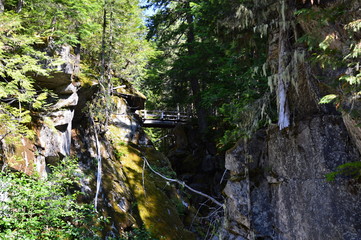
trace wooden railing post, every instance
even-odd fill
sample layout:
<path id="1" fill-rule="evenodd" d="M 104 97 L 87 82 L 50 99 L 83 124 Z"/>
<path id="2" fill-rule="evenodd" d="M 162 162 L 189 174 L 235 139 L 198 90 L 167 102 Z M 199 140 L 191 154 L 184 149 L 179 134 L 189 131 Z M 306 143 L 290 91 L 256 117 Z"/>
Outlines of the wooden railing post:
<path id="1" fill-rule="evenodd" d="M 177 104 L 177 109 L 173 111 L 155 110 L 145 110 L 140 111 L 140 115 L 143 119 L 143 123 L 146 121 L 151 123 L 152 124 L 157 124 L 157 121 L 159 124 L 168 125 L 166 124 L 175 126 L 178 123 L 185 123 L 192 119 L 192 114 L 188 112 L 182 112 L 181 113 L 179 104 Z"/>
<path id="2" fill-rule="evenodd" d="M 177 119 L 179 122 L 180 118 L 180 111 L 179 104 L 177 104 Z"/>

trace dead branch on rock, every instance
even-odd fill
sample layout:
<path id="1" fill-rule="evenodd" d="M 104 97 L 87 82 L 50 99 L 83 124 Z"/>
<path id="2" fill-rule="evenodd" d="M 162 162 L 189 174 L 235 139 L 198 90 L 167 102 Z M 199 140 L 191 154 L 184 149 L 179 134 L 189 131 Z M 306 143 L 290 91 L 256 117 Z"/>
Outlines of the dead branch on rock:
<path id="1" fill-rule="evenodd" d="M 184 182 L 177 179 L 175 179 L 169 178 L 154 170 L 151 166 L 146 158 L 147 157 L 142 157 L 145 163 L 153 173 L 154 173 L 165 180 L 169 182 L 173 182 L 177 183 L 182 186 L 193 192 L 206 198 L 210 200 L 214 203 L 220 207 L 224 208 L 225 206 L 225 205 L 221 203 L 214 198 L 202 192 L 196 190 L 189 186 Z"/>

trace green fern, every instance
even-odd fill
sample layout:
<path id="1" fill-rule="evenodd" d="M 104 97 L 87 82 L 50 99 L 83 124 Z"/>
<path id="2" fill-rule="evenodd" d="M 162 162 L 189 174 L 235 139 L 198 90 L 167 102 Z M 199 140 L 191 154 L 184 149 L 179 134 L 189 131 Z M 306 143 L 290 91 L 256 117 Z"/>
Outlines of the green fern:
<path id="1" fill-rule="evenodd" d="M 361 161 L 355 161 L 357 162 L 352 162 L 346 163 L 341 165 L 336 168 L 336 171 L 329 173 L 325 175 L 327 181 L 333 181 L 337 178 L 335 177 L 344 177 L 357 179 L 361 177 Z"/>

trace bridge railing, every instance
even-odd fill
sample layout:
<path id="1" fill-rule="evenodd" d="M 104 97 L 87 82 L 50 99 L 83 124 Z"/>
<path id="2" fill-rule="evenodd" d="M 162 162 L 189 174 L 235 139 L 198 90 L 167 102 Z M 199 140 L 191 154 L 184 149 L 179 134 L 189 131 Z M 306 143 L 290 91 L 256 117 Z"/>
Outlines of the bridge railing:
<path id="1" fill-rule="evenodd" d="M 183 122 L 188 121 L 191 117 L 190 115 L 184 112 L 176 111 L 156 110 L 142 110 L 138 111 L 139 116 L 144 120 L 155 120 L 174 121 L 178 121 Z"/>

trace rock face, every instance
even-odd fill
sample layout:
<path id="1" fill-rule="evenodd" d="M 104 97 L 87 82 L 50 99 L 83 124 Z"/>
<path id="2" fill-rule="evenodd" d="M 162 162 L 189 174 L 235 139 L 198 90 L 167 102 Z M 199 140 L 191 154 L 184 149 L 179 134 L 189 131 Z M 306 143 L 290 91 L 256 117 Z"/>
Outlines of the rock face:
<path id="1" fill-rule="evenodd" d="M 102 162 L 101 167 L 102 177 L 99 198 L 97 204 L 99 209 L 105 216 L 110 217 L 110 223 L 105 226 L 104 237 L 117 237 L 127 230 L 143 226 L 157 238 L 180 240 L 194 239 L 193 234 L 185 229 L 175 205 L 178 200 L 178 196 L 175 189 L 163 180 L 151 174 L 149 170 L 144 169 L 144 157 L 154 168 L 170 168 L 169 160 L 161 154 L 157 153 L 146 137 L 140 126 L 136 115 L 132 113 L 132 109 L 127 104 L 126 100 L 121 97 L 113 96 L 116 109 L 112 114 L 106 133 L 98 134 L 99 146 L 96 146 L 94 127 L 90 122 L 84 119 L 75 123 L 72 130 L 71 149 L 71 155 L 76 155 L 80 162 L 80 170 L 86 176 L 82 181 L 82 189 L 86 196 L 84 201 L 94 201 L 96 186 L 96 168 L 97 148 L 100 148 Z"/>
<path id="2" fill-rule="evenodd" d="M 54 55 L 59 57 L 62 63 L 51 76 L 47 77 L 41 76 L 32 76 L 35 81 L 35 87 L 40 90 L 45 88 L 52 90 L 57 97 L 56 101 L 52 106 L 50 112 L 38 117 L 41 119 L 38 123 L 33 122 L 36 135 L 34 141 L 30 141 L 27 139 L 21 139 L 21 145 L 3 142 L 5 158 L 5 164 L 11 168 L 30 174 L 37 172 L 42 178 L 47 176 L 47 164 L 54 164 L 62 158 L 70 154 L 72 122 L 74 117 L 74 108 L 78 103 L 77 87 L 78 83 L 73 80 L 79 66 L 79 62 L 76 55 L 71 54 L 71 46 L 64 46 L 50 54 L 50 49 L 45 49 L 54 60 Z"/>
<path id="3" fill-rule="evenodd" d="M 39 132 L 39 140 L 40 146 L 43 150 L 41 154 L 44 156 L 47 164 L 54 164 L 62 158 L 70 155 L 72 122 L 74 117 L 74 108 L 78 103 L 77 84 L 74 80 L 74 77 L 78 72 L 80 61 L 75 55 L 71 54 L 71 46 L 62 46 L 55 54 L 60 56 L 63 63 L 57 67 L 57 71 L 49 78 L 40 78 L 35 77 L 36 82 L 40 87 L 49 89 L 54 91 L 58 98 L 57 102 L 52 107 L 52 112 L 51 112 L 42 118 L 46 119 L 41 126 Z"/>
<path id="4" fill-rule="evenodd" d="M 316 116 L 312 119 L 299 122 L 297 126 L 287 132 L 280 132 L 276 128 L 258 131 L 251 140 L 246 143 L 240 143 L 228 152 L 226 159 L 226 167 L 231 173 L 231 178 L 228 182 L 224 192 L 227 196 L 226 226 L 227 232 L 225 239 L 286 239 L 359 239 L 361 235 L 359 214 L 361 210 L 359 202 L 361 195 L 361 184 L 351 179 L 338 179 L 334 182 L 327 182 L 324 175 L 335 170 L 336 166 L 347 162 L 360 160 L 360 156 L 348 135 L 340 115 L 329 115 L 327 116 Z"/>
<path id="5" fill-rule="evenodd" d="M 177 240 L 194 240 L 193 234 L 185 229 L 177 207 L 182 201 L 175 188 L 143 167 L 145 158 L 154 168 L 171 169 L 167 158 L 157 152 L 146 137 L 140 126 L 139 117 L 133 112 L 144 107 L 145 97 L 134 90 L 128 83 L 114 92 L 112 98 L 114 107 L 106 131 L 102 132 L 96 131 L 97 126 L 83 110 L 87 103 L 91 101 L 98 88 L 96 84 L 92 86 L 83 86 L 79 91 L 75 76 L 79 68 L 77 56 L 72 55 L 70 47 L 64 46 L 57 54 L 64 62 L 51 77 L 34 77 L 36 86 L 40 89 L 46 88 L 52 90 L 56 98 L 51 100 L 53 104 L 49 112 L 37 116 L 38 121 L 33 123 L 34 139 L 22 139 L 21 144 L 8 143 L 2 140 L 0 147 L 1 166 L 24 172 L 30 175 L 36 173 L 45 179 L 49 170 L 49 165 L 56 165 L 63 157 L 76 157 L 79 162 L 78 175 L 82 176 L 79 187 L 84 194 L 79 200 L 86 203 L 94 203 L 95 195 L 98 190 L 97 210 L 104 217 L 108 218 L 109 222 L 102 225 L 103 229 L 100 235 L 105 238 L 118 238 L 127 231 L 143 227 L 155 237 L 160 239 Z M 101 171 L 97 171 L 99 156 L 101 160 Z M 99 176 L 101 180 L 99 190 L 96 186 Z M 6 198 L 6 193 L 1 193 L 0 198 Z"/>
<path id="6" fill-rule="evenodd" d="M 294 70 L 289 73 L 294 80 L 289 83 L 286 98 L 290 111 L 291 125 L 280 131 L 278 126 L 269 126 L 254 133 L 250 139 L 238 142 L 235 147 L 229 150 L 226 156 L 226 167 L 231 174 L 224 191 L 226 198 L 226 208 L 224 225 L 221 239 L 232 240 L 246 240 L 250 239 L 279 240 L 308 239 L 306 240 L 343 239 L 352 240 L 361 239 L 361 222 L 360 215 L 361 184 L 359 180 L 340 175 L 333 183 L 326 180 L 325 174 L 335 171 L 338 166 L 345 163 L 360 161 L 361 131 L 359 125 L 359 114 L 359 99 L 342 99 L 342 114 L 329 104 L 319 104 L 321 97 L 330 93 L 330 83 L 344 73 L 345 69 L 322 69 L 312 64 L 307 60 L 308 56 L 307 49 L 303 49 L 296 43 L 292 44 L 288 39 L 287 54 L 305 51 L 305 60 L 295 61 Z M 308 21 L 299 22 L 301 30 L 308 34 L 317 33 L 321 41 L 334 33 L 341 37 L 330 43 L 330 48 L 340 50 L 347 46 L 345 32 L 334 23 L 322 28 Z M 277 69 L 277 60 L 280 54 L 282 35 L 274 30 L 273 35 L 278 41 L 270 41 L 269 63 L 273 69 Z M 359 6 L 359 1 L 350 1 L 350 5 L 342 5 L 344 1 L 320 1 L 327 7 L 342 6 L 349 9 Z M 271 52 L 272 48 L 278 50 Z M 345 18 L 353 16 L 341 16 Z"/>

